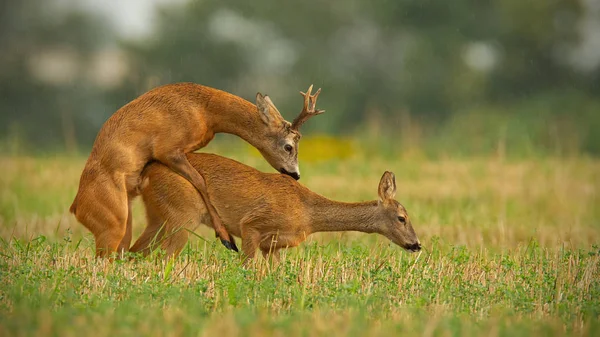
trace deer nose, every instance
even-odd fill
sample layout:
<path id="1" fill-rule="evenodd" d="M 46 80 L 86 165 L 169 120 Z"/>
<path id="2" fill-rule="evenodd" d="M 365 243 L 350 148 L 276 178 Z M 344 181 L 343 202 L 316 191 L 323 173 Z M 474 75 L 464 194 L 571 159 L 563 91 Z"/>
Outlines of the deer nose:
<path id="1" fill-rule="evenodd" d="M 420 242 L 418 242 L 416 243 L 411 245 L 409 248 L 411 251 L 416 252 L 421 250 L 421 246 Z"/>
<path id="2" fill-rule="evenodd" d="M 295 172 L 289 172 L 286 170 L 282 168 L 280 171 L 282 173 L 290 176 L 296 180 L 299 180 L 300 178 L 300 177 L 299 173 Z"/>

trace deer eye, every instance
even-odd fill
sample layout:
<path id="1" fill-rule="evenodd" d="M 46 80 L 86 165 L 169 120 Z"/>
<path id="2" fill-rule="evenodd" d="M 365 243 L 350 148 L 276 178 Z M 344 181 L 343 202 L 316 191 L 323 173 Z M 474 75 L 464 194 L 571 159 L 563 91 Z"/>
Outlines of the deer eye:
<path id="1" fill-rule="evenodd" d="M 402 223 L 404 224 L 406 222 L 406 218 L 403 216 L 398 216 L 398 220 Z"/>
<path id="2" fill-rule="evenodd" d="M 285 151 L 290 152 L 294 149 L 293 148 L 290 144 L 286 144 L 284 147 Z"/>

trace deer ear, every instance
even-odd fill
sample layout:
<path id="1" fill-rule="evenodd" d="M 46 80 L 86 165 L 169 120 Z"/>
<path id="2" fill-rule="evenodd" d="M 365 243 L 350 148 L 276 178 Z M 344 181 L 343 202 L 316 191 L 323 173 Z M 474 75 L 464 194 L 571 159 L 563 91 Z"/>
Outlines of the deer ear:
<path id="1" fill-rule="evenodd" d="M 256 100 L 257 100 L 256 104 L 260 114 L 261 118 L 265 124 L 279 125 L 281 124 L 277 122 L 284 120 L 280 113 L 271 100 L 268 95 L 262 95 L 261 93 L 257 93 Z"/>
<path id="2" fill-rule="evenodd" d="M 259 91 L 256 95 L 256 105 L 260 116 L 262 121 L 266 124 L 268 125 L 271 121 L 271 117 L 269 103 L 267 99 L 268 97 L 263 96 Z"/>
<path id="3" fill-rule="evenodd" d="M 393 172 L 385 171 L 380 181 L 378 191 L 380 201 L 393 200 L 396 194 L 396 187 L 395 176 Z"/>

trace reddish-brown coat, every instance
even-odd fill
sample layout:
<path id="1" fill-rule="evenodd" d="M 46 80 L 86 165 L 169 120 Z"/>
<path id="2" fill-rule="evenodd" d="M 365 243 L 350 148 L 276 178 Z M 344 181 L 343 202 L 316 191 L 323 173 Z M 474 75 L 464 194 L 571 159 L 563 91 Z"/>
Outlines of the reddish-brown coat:
<path id="1" fill-rule="evenodd" d="M 197 190 L 207 206 L 215 230 L 223 242 L 235 245 L 233 239 L 223 226 L 208 198 L 203 177 L 190 164 L 184 155 L 207 145 L 218 132 L 236 134 L 257 148 L 272 166 L 278 170 L 299 175 L 297 159 L 297 144 L 300 138 L 299 133 L 291 128 L 291 124 L 283 119 L 268 97 L 257 93 L 257 105 L 253 104 L 239 97 L 223 91 L 191 83 L 179 83 L 158 87 L 142 95 L 121 108 L 108 119 L 99 132 L 81 176 L 78 192 L 70 209 L 77 219 L 95 235 L 97 256 L 106 256 L 116 251 L 127 251 L 131 241 L 131 200 L 139 193 L 140 173 L 149 161 L 159 161 L 189 181 L 188 186 Z M 286 144 L 293 145 L 293 152 L 283 150 Z"/>
<path id="2" fill-rule="evenodd" d="M 384 172 L 378 188 L 379 200 L 359 203 L 348 203 L 332 201 L 311 191 L 288 176 L 262 172 L 233 160 L 216 155 L 203 153 L 188 154 L 189 161 L 206 179 L 208 191 L 214 206 L 231 234 L 242 238 L 242 249 L 246 257 L 253 257 L 257 248 L 267 255 L 270 251 L 276 256 L 281 248 L 297 246 L 312 233 L 326 231 L 344 231 L 349 230 L 381 234 L 406 249 L 415 251 L 421 248 L 405 208 L 394 199 L 396 188 L 394 175 L 390 172 Z M 147 228 L 130 251 L 148 253 L 155 247 L 161 247 L 170 255 L 177 255 L 187 242 L 189 230 L 194 230 L 201 223 L 209 225 L 206 209 L 196 191 L 180 177 L 158 163 L 153 163 L 143 171 L 142 196 L 147 212 Z"/>

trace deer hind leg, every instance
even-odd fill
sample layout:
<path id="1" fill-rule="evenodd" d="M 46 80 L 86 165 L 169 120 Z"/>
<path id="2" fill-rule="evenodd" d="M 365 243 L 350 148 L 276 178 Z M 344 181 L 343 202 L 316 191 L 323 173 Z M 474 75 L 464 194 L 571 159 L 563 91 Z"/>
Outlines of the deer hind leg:
<path id="1" fill-rule="evenodd" d="M 172 228 L 165 222 L 157 222 L 152 225 L 149 225 L 131 248 L 130 251 L 134 253 L 140 253 L 144 256 L 149 255 L 151 251 L 159 247 L 165 251 L 167 257 L 177 257 L 183 249 L 189 238 L 189 234 L 185 227 L 180 227 Z"/>
<path id="2" fill-rule="evenodd" d="M 161 243 L 161 247 L 166 253 L 168 257 L 177 257 L 183 249 L 188 241 L 189 237 L 189 233 L 186 226 L 178 226 L 171 229 L 167 229 Z"/>
<path id="3" fill-rule="evenodd" d="M 146 208 L 146 214 L 147 226 L 142 234 L 130 249 L 130 252 L 135 253 L 140 253 L 144 256 L 148 255 L 155 249 L 161 246 L 165 236 L 165 233 L 170 222 L 167 222 L 165 214 L 161 214 L 159 210 L 150 205 L 144 200 Z"/>
<path id="4" fill-rule="evenodd" d="M 205 181 L 199 172 L 193 168 L 183 153 L 177 153 L 179 154 L 168 156 L 165 158 L 156 158 L 177 173 L 187 179 L 198 191 L 203 201 L 206 206 L 211 219 L 212 224 L 217 236 L 219 237 L 223 245 L 229 249 L 238 252 L 238 249 L 232 236 L 228 233 L 221 220 L 215 208 L 210 202 Z"/>
<path id="5" fill-rule="evenodd" d="M 199 224 L 211 220 L 203 203 L 197 204 L 193 211 L 186 209 L 171 209 L 170 206 L 158 204 L 162 200 L 154 198 L 157 196 L 150 192 L 143 195 L 143 198 L 146 208 L 147 227 L 142 234 L 131 248 L 130 251 L 136 253 L 140 253 L 144 256 L 148 255 L 151 251 L 159 247 L 163 249 L 166 253 L 166 257 L 177 257 L 184 247 L 188 240 L 189 236 L 188 230 L 195 230 Z M 189 215 L 189 219 L 185 218 Z"/>
<path id="6" fill-rule="evenodd" d="M 127 203 L 128 213 L 127 217 L 126 228 L 124 236 L 119 244 L 118 249 L 119 254 L 129 251 L 129 248 L 131 244 L 132 236 L 132 212 L 131 197 L 128 197 Z"/>
<path id="7" fill-rule="evenodd" d="M 126 188 L 124 181 L 109 181 L 105 183 L 98 183 L 99 179 L 95 179 L 82 189 L 79 192 L 76 198 L 76 206 L 73 212 L 78 221 L 91 231 L 95 238 L 96 246 L 96 257 L 109 257 L 115 252 L 126 233 L 126 229 L 128 216 L 128 206 Z"/>
<path id="8" fill-rule="evenodd" d="M 149 210 L 147 208 L 147 226 L 144 231 L 141 235 L 131 247 L 129 252 L 136 253 L 140 253 L 144 256 L 147 256 L 151 251 L 155 249 L 162 240 L 164 235 L 164 228 L 167 224 L 160 217 L 151 215 Z"/>

